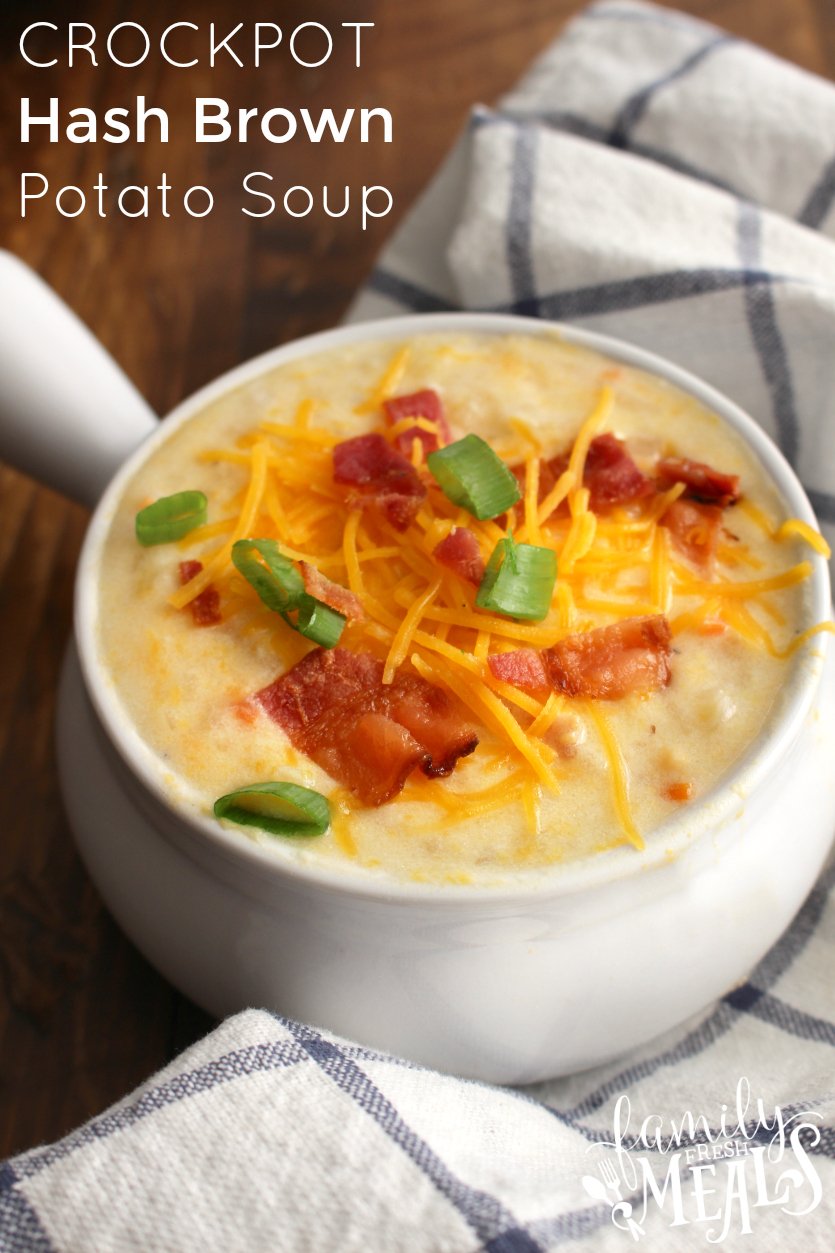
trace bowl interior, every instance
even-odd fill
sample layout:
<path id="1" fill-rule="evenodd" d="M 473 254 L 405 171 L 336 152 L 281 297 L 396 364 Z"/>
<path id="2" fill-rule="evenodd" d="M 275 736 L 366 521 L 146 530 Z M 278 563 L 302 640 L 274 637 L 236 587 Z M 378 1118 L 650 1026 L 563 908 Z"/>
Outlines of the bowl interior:
<path id="1" fill-rule="evenodd" d="M 815 525 L 814 514 L 799 481 L 775 445 L 749 416 L 710 386 L 661 358 L 609 337 L 574 328 L 521 317 L 460 313 L 423 315 L 355 325 L 314 335 L 277 348 L 233 370 L 182 402 L 119 470 L 96 509 L 82 550 L 76 587 L 76 636 L 88 694 L 110 739 L 128 768 L 163 805 L 173 808 L 163 784 L 161 763 L 133 726 L 106 676 L 97 647 L 97 576 L 103 545 L 122 491 L 143 461 L 180 426 L 220 396 L 281 365 L 328 350 L 368 341 L 400 340 L 423 334 L 450 333 L 554 335 L 659 377 L 690 394 L 730 425 L 750 448 L 780 492 L 789 513 Z M 758 738 L 715 789 L 652 832 L 645 851 L 638 856 L 632 848 L 618 848 L 583 859 L 514 875 L 502 886 L 458 886 L 400 882 L 387 875 L 349 866 L 344 871 L 295 861 L 184 808 L 175 810 L 183 831 L 193 836 L 196 855 L 206 843 L 268 875 L 298 876 L 332 890 L 401 899 L 470 900 L 486 894 L 492 898 L 571 892 L 616 878 L 620 879 L 675 856 L 703 831 L 716 828 L 738 804 L 739 793 L 749 795 L 794 740 L 814 698 L 828 642 L 825 635 L 818 640 L 813 664 L 792 664 L 778 711 Z M 829 573 L 825 559 L 815 556 L 809 588 L 809 621 L 821 621 L 830 615 Z"/>

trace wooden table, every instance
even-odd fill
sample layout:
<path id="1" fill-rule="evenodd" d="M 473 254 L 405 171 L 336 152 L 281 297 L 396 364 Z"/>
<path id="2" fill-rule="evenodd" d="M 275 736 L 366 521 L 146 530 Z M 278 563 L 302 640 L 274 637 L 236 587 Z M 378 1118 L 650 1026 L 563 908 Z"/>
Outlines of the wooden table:
<path id="1" fill-rule="evenodd" d="M 109 65 L 30 70 L 17 53 L 19 34 L 33 18 L 31 5 L 6 1 L 0 19 L 3 149 L 0 242 L 38 270 L 88 324 L 160 413 L 215 375 L 280 342 L 336 323 L 389 233 L 436 168 L 475 100 L 494 101 L 581 6 L 578 0 L 372 0 L 235 4 L 222 0 L 208 6 L 181 0 L 162 19 L 154 0 L 132 4 L 129 17 L 157 33 L 170 21 L 277 20 L 288 28 L 315 18 L 336 29 L 341 20 L 374 21 L 358 72 L 347 40 L 321 69 L 301 69 L 288 57 L 276 57 L 275 71 L 246 72 L 230 64 L 178 72 L 153 59 L 132 72 Z M 59 1136 L 121 1096 L 213 1025 L 154 972 L 118 931 L 79 864 L 58 795 L 52 735 L 56 682 L 70 627 L 73 572 L 86 520 L 84 511 L 0 464 L 0 756 L 4 802 L 0 847 L 0 1157 Z M 320 148 L 301 141 L 276 149 L 264 141 L 196 146 L 187 126 L 173 127 L 170 144 L 18 145 L 18 97 L 59 97 L 64 108 L 93 104 L 99 110 L 126 103 L 139 93 L 184 119 L 194 95 L 224 96 L 234 107 L 386 107 L 394 115 L 395 143 L 329 145 L 325 172 Z M 113 186 L 144 182 L 164 168 L 175 185 L 208 184 L 217 190 L 218 208 L 202 222 L 180 213 L 132 222 L 116 214 L 63 219 L 41 205 L 23 222 L 17 208 L 18 170 L 44 170 L 53 185 L 91 185 L 100 168 Z M 687 0 L 679 6 L 819 73 L 835 77 L 835 3 L 831 0 Z M 234 190 L 247 170 L 271 168 L 290 186 L 386 184 L 395 194 L 395 211 L 363 232 L 357 218 L 245 219 Z M 94 0 L 73 8 L 102 33 L 126 19 L 117 0 Z"/>

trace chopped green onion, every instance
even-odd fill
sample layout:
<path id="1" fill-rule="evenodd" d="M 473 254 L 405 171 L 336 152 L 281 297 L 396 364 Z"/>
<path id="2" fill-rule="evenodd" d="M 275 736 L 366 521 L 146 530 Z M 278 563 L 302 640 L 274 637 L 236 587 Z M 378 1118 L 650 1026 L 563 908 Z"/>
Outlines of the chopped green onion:
<path id="1" fill-rule="evenodd" d="M 477 607 L 519 619 L 539 621 L 545 618 L 549 610 L 557 572 L 556 554 L 550 548 L 515 543 L 511 536 L 498 542 L 490 558 L 475 600 Z"/>
<path id="2" fill-rule="evenodd" d="M 214 805 L 214 816 L 239 825 L 258 827 L 273 835 L 290 836 L 314 836 L 324 834 L 330 823 L 330 811 L 327 799 L 314 790 L 286 782 L 265 782 L 245 786 L 219 798 Z"/>
<path id="3" fill-rule="evenodd" d="M 326 648 L 332 648 L 338 642 L 347 618 L 305 591 L 302 576 L 293 561 L 281 553 L 276 541 L 266 539 L 241 539 L 232 546 L 232 560 L 237 569 L 251 585 L 268 608 L 281 615 L 290 626 L 304 636 Z"/>
<path id="4" fill-rule="evenodd" d="M 147 546 L 176 541 L 207 520 L 207 498 L 202 491 L 182 491 L 159 499 L 138 512 L 135 521 L 136 537 L 140 544 Z"/>
<path id="5" fill-rule="evenodd" d="M 518 482 L 509 468 L 480 436 L 470 434 L 426 456 L 426 464 L 446 496 L 455 504 L 466 509 L 477 519 L 490 519 L 504 512 L 519 500 L 521 495 Z"/>
<path id="6" fill-rule="evenodd" d="M 231 551 L 232 560 L 237 569 L 251 585 L 268 608 L 283 615 L 297 606 L 304 593 L 304 585 L 301 574 L 292 561 L 281 553 L 276 542 L 268 539 L 241 539 L 234 544 Z"/>
<path id="7" fill-rule="evenodd" d="M 290 623 L 299 633 L 326 648 L 333 648 L 338 641 L 344 628 L 346 620 L 345 616 L 311 595 L 305 593 L 300 600 L 298 607 L 298 618 Z"/>

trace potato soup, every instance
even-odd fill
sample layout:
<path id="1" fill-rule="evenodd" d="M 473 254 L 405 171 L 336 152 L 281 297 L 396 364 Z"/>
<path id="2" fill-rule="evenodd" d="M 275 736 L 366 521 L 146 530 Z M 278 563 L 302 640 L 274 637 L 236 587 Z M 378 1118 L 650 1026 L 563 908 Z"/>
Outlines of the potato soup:
<path id="1" fill-rule="evenodd" d="M 821 536 L 789 517 L 774 485 L 743 440 L 700 402 L 664 381 L 551 335 L 437 335 L 357 345 L 290 362 L 226 394 L 175 430 L 131 478 L 114 513 L 101 564 L 98 633 L 106 670 L 124 709 L 158 759 L 173 805 L 214 819 L 286 857 L 333 866 L 350 864 L 406 880 L 484 884 L 631 842 L 636 857 L 669 815 L 684 812 L 712 790 L 768 724 L 789 674 L 814 644 L 806 590 L 812 548 L 823 551 Z"/>

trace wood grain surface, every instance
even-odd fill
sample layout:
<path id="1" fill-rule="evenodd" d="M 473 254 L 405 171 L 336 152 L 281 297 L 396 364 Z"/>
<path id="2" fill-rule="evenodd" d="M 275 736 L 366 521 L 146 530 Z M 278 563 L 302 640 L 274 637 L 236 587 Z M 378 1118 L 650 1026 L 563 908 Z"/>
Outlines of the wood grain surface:
<path id="1" fill-rule="evenodd" d="M 475 101 L 491 102 L 510 86 L 580 5 L 576 0 L 341 0 L 275 0 L 270 4 L 207 0 L 203 3 L 100 0 L 42 9 L 6 0 L 0 15 L 0 90 L 2 94 L 0 243 L 32 265 L 88 324 L 160 413 L 216 375 L 265 348 L 337 322 L 383 243 L 442 158 Z M 58 795 L 52 736 L 56 686 L 70 627 L 74 567 L 86 520 L 84 511 L 0 464 L 0 775 L 3 803 L 0 821 L 0 1157 L 62 1134 L 117 1099 L 211 1027 L 211 1021 L 153 971 L 116 928 L 78 861 Z M 231 64 L 176 71 L 154 57 L 134 71 L 106 64 L 31 70 L 17 53 L 21 30 L 38 16 L 57 22 L 88 21 L 102 32 L 129 18 L 158 33 L 171 21 L 277 21 L 288 28 L 302 21 L 374 21 L 360 70 L 355 69 L 350 42 L 338 43 L 332 60 L 318 70 L 303 69 L 281 56 L 269 72 L 241 71 Z M 65 108 L 91 104 L 99 110 L 131 101 L 137 94 L 185 119 L 195 95 L 224 96 L 234 107 L 386 107 L 394 115 L 395 143 L 320 148 L 297 140 L 277 149 L 262 139 L 243 144 L 194 145 L 189 126 L 173 126 L 170 144 L 18 144 L 18 98 L 58 96 Z M 53 184 L 91 185 L 101 169 L 108 184 L 144 183 L 164 169 L 177 187 L 207 183 L 217 192 L 217 209 L 202 222 L 181 214 L 132 222 L 117 214 L 62 219 L 43 204 L 23 222 L 18 211 L 19 170 L 42 170 Z M 835 1 L 815 0 L 688 0 L 679 6 L 820 74 L 835 77 Z M 239 180 L 251 169 L 271 169 L 279 186 L 386 184 L 395 194 L 395 211 L 363 233 L 357 217 L 251 220 L 239 214 Z"/>

